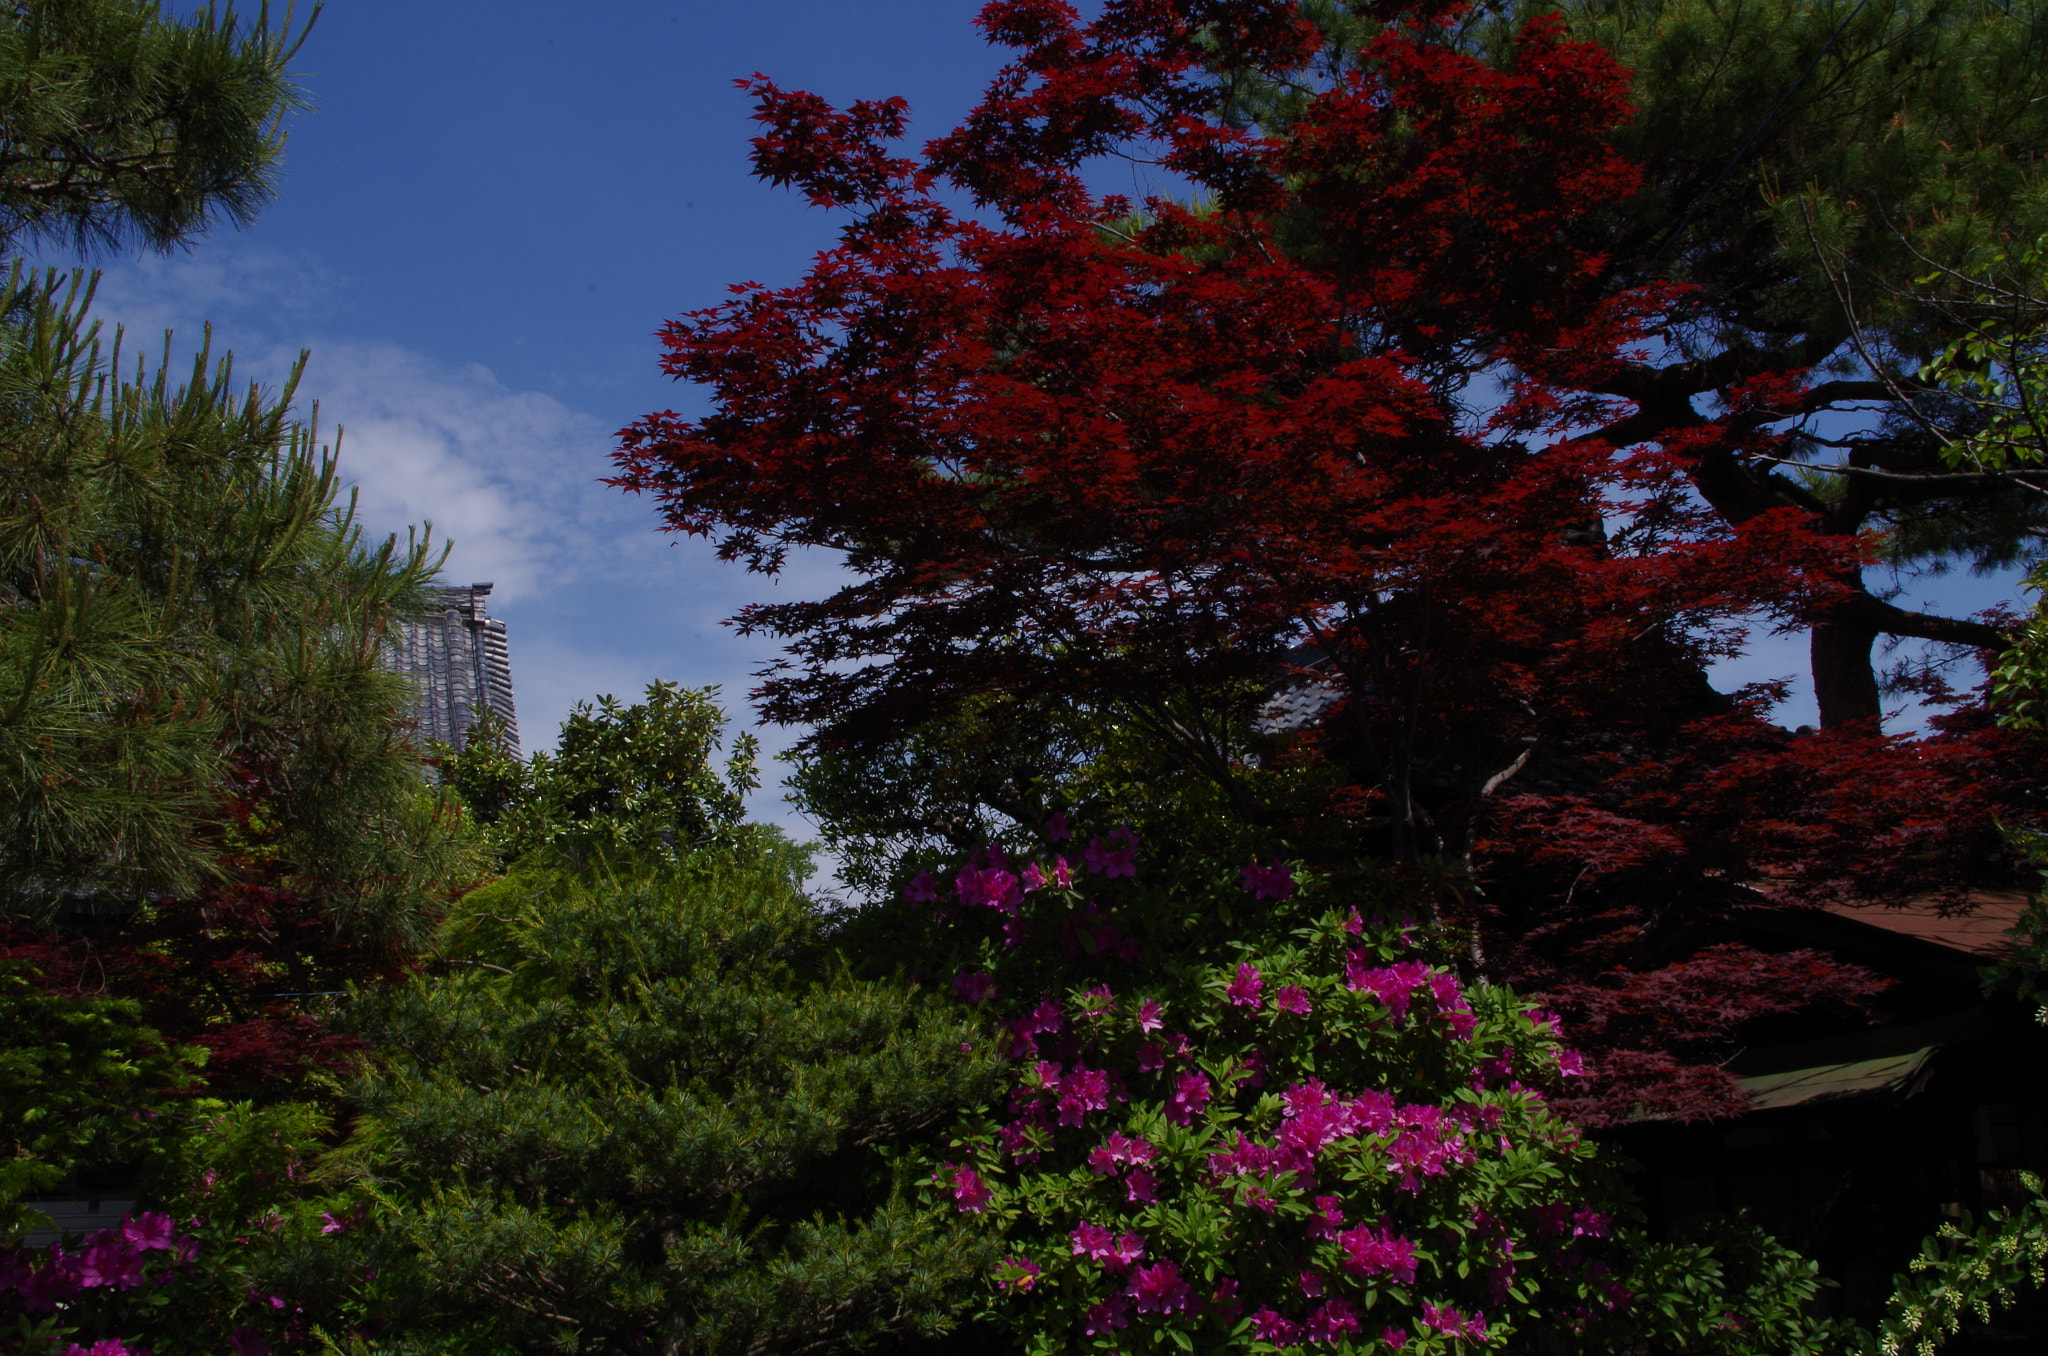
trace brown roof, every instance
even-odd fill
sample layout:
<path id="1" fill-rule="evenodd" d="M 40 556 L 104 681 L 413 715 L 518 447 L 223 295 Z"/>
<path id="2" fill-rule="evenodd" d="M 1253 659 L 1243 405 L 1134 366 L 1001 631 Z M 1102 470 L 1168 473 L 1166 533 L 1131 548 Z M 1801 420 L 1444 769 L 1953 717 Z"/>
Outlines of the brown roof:
<path id="1" fill-rule="evenodd" d="M 1897 907 L 1833 905 L 1826 910 L 1834 915 L 1986 960 L 2002 959 L 2011 952 L 2010 932 L 2025 907 L 2029 895 L 2021 891 L 1975 891 L 1969 896 L 1970 911 L 1945 917 L 1933 903 Z"/>

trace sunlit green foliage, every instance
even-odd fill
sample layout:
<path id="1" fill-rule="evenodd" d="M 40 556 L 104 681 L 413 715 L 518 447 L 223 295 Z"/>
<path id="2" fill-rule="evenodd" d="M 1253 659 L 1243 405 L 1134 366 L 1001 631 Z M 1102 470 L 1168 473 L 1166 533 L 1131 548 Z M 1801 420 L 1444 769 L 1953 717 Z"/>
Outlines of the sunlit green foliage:
<path id="1" fill-rule="evenodd" d="M 16 0 L 0 7 L 0 251 L 34 238 L 86 248 L 136 244 L 161 249 L 191 240 L 219 218 L 245 225 L 272 198 L 281 163 L 284 117 L 303 107 L 303 97 L 284 69 L 304 37 L 287 14 L 281 26 L 270 23 L 267 5 L 253 24 L 210 4 L 183 18 L 164 18 L 158 0 Z"/>
<path id="2" fill-rule="evenodd" d="M 953 1326 L 962 1287 L 989 1263 L 988 1245 L 942 1212 L 916 1204 L 897 1146 L 946 1122 L 985 1092 L 997 1061 L 993 1044 L 972 1019 L 899 983 L 855 981 L 820 938 L 821 921 L 775 860 L 698 852 L 673 863 L 598 864 L 579 873 L 532 868 L 468 896 L 449 923 L 444 943 L 455 973 L 364 1004 L 363 1023 L 388 1049 L 353 1092 L 363 1116 L 343 1159 L 379 1206 L 330 1275 L 377 1274 L 356 1302 L 412 1341 L 487 1339 L 517 1350 L 609 1351 L 635 1348 L 699 1352 L 853 1349 L 885 1337 L 943 1333 Z"/>

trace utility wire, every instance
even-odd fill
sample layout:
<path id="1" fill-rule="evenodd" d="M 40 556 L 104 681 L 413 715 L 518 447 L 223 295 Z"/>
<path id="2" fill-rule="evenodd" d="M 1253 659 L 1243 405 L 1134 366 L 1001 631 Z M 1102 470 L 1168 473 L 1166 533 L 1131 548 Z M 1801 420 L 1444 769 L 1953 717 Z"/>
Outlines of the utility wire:
<path id="1" fill-rule="evenodd" d="M 1691 222 L 1732 171 L 1751 151 L 1789 101 L 1804 84 L 1868 1 L 1858 0 L 1847 15 L 1793 83 L 1784 92 L 1743 145 L 1725 165 L 1706 190 L 1693 201 L 1681 219 L 1658 246 L 1647 267 L 1653 269 L 1676 238 Z"/>

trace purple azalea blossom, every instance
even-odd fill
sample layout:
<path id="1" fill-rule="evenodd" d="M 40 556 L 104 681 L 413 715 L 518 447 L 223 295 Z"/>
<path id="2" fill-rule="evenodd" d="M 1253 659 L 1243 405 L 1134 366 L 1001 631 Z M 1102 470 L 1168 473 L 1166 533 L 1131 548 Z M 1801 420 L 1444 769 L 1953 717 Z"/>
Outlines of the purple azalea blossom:
<path id="1" fill-rule="evenodd" d="M 1111 1089 L 1107 1073 L 1101 1070 L 1092 1070 L 1076 1067 L 1059 1086 L 1058 1123 L 1064 1126 L 1078 1126 L 1083 1124 L 1087 1112 L 1107 1109 Z"/>
<path id="2" fill-rule="evenodd" d="M 996 865 L 986 869 L 964 868 L 955 880 L 956 891 L 962 903 L 970 907 L 986 907 L 1008 914 L 1016 914 L 1022 902 L 1022 892 L 1019 880 L 1015 875 Z"/>
<path id="3" fill-rule="evenodd" d="M 1368 990 L 1389 1009 L 1396 1022 L 1404 1021 L 1415 990 L 1430 979 L 1430 967 L 1421 962 L 1401 962 L 1389 967 L 1371 968 L 1365 966 L 1363 952 L 1353 952 L 1347 962 L 1347 986 L 1354 990 Z"/>
<path id="4" fill-rule="evenodd" d="M 1299 1016 L 1306 1016 L 1312 1013 L 1313 1005 L 1306 990 L 1299 986 L 1290 985 L 1282 988 L 1277 993 L 1274 1004 L 1277 1009 Z"/>
<path id="5" fill-rule="evenodd" d="M 1423 1326 L 1453 1337 L 1463 1337 L 1476 1342 L 1484 1342 L 1486 1338 L 1486 1327 L 1482 1313 L 1476 1311 L 1469 1318 L 1463 1315 L 1454 1307 L 1448 1305 L 1440 1307 L 1425 1301 L 1423 1307 Z"/>
<path id="6" fill-rule="evenodd" d="M 1029 1258 L 1005 1258 L 997 1267 L 998 1283 L 1004 1287 L 1027 1293 L 1035 1287 L 1042 1273 L 1042 1268 Z"/>
<path id="7" fill-rule="evenodd" d="M 1309 1342 L 1334 1344 L 1344 1340 L 1349 1334 L 1359 1330 L 1360 1320 L 1354 1307 L 1343 1299 L 1331 1299 L 1307 1316 L 1303 1337 Z"/>
<path id="8" fill-rule="evenodd" d="M 1268 1308 L 1254 1312 L 1251 1319 L 1253 1334 L 1256 1339 L 1281 1347 L 1297 1345 L 1301 1331 L 1301 1325 Z"/>
<path id="9" fill-rule="evenodd" d="M 176 1237 L 175 1224 L 170 1215 L 160 1212 L 141 1212 L 124 1218 L 121 1227 L 123 1237 L 144 1251 L 157 1250 L 170 1250 L 174 1245 Z"/>
<path id="10" fill-rule="evenodd" d="M 1276 860 L 1271 866 L 1263 867 L 1254 862 L 1241 869 L 1241 887 L 1258 899 L 1284 900 L 1291 897 L 1297 889 L 1290 867 Z"/>
<path id="11" fill-rule="evenodd" d="M 1084 1330 L 1087 1336 L 1102 1336 L 1111 1331 L 1124 1328 L 1128 1324 L 1129 1299 L 1126 1295 L 1118 1294 L 1090 1307 L 1084 1315 Z"/>
<path id="12" fill-rule="evenodd" d="M 1166 1118 L 1173 1124 L 1187 1127 L 1199 1119 L 1214 1093 L 1207 1076 L 1195 1071 L 1187 1071 L 1179 1075 L 1165 1109 Z"/>
<path id="13" fill-rule="evenodd" d="M 1090 872 L 1103 875 L 1107 878 L 1132 877 L 1136 876 L 1135 859 L 1137 839 L 1135 834 L 1130 828 L 1118 828 L 1107 835 L 1107 844 L 1100 838 L 1091 840 L 1083 855 Z"/>
<path id="14" fill-rule="evenodd" d="M 1262 1006 L 1260 997 L 1263 981 L 1258 969 L 1249 963 L 1241 963 L 1237 966 L 1234 979 L 1226 986 L 1225 993 L 1232 1005 L 1256 1008 Z"/>
<path id="15" fill-rule="evenodd" d="M 1162 1261 L 1149 1268 L 1134 1268 L 1128 1292 L 1141 1313 L 1171 1313 L 1186 1309 L 1193 1300 L 1192 1292 L 1172 1261 Z"/>
<path id="16" fill-rule="evenodd" d="M 1416 1246 L 1412 1241 L 1394 1234 L 1390 1229 L 1373 1229 L 1363 1225 L 1335 1236 L 1344 1253 L 1343 1265 L 1348 1272 L 1359 1277 L 1386 1276 L 1403 1284 L 1412 1284 L 1416 1277 L 1417 1265 Z"/>
<path id="17" fill-rule="evenodd" d="M 1114 1237 L 1110 1230 L 1102 1226 L 1084 1221 L 1070 1233 L 1071 1249 L 1074 1255 L 1085 1257 L 1098 1262 L 1106 1262 L 1114 1257 Z"/>
<path id="18" fill-rule="evenodd" d="M 961 1167 L 953 1170 L 950 1183 L 956 1202 L 958 1212 L 979 1214 L 985 1211 L 991 1201 L 991 1193 L 982 1178 L 971 1168 Z"/>

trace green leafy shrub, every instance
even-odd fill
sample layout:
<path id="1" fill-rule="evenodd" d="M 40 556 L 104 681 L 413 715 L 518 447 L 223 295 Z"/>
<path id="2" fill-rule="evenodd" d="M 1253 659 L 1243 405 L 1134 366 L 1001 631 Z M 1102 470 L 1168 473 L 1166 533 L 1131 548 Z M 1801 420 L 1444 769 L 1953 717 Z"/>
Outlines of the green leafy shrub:
<path id="1" fill-rule="evenodd" d="M 996 1056 L 980 1023 L 897 982 L 854 980 L 819 940 L 820 920 L 773 857 L 694 853 L 674 862 L 604 859 L 582 870 L 533 866 L 467 897 L 447 926 L 446 951 L 455 973 L 363 1004 L 360 1021 L 389 1052 L 353 1090 L 362 1117 L 344 1154 L 331 1165 L 375 1204 L 364 1220 L 291 1264 L 301 1271 L 279 1288 L 340 1296 L 333 1313 L 369 1340 L 501 1344 L 519 1350 L 700 1352 L 852 1349 L 886 1336 L 943 1333 L 955 1325 L 967 1285 L 990 1263 L 989 1245 L 943 1210 L 918 1202 L 897 1147 L 948 1124 L 987 1089 Z"/>

